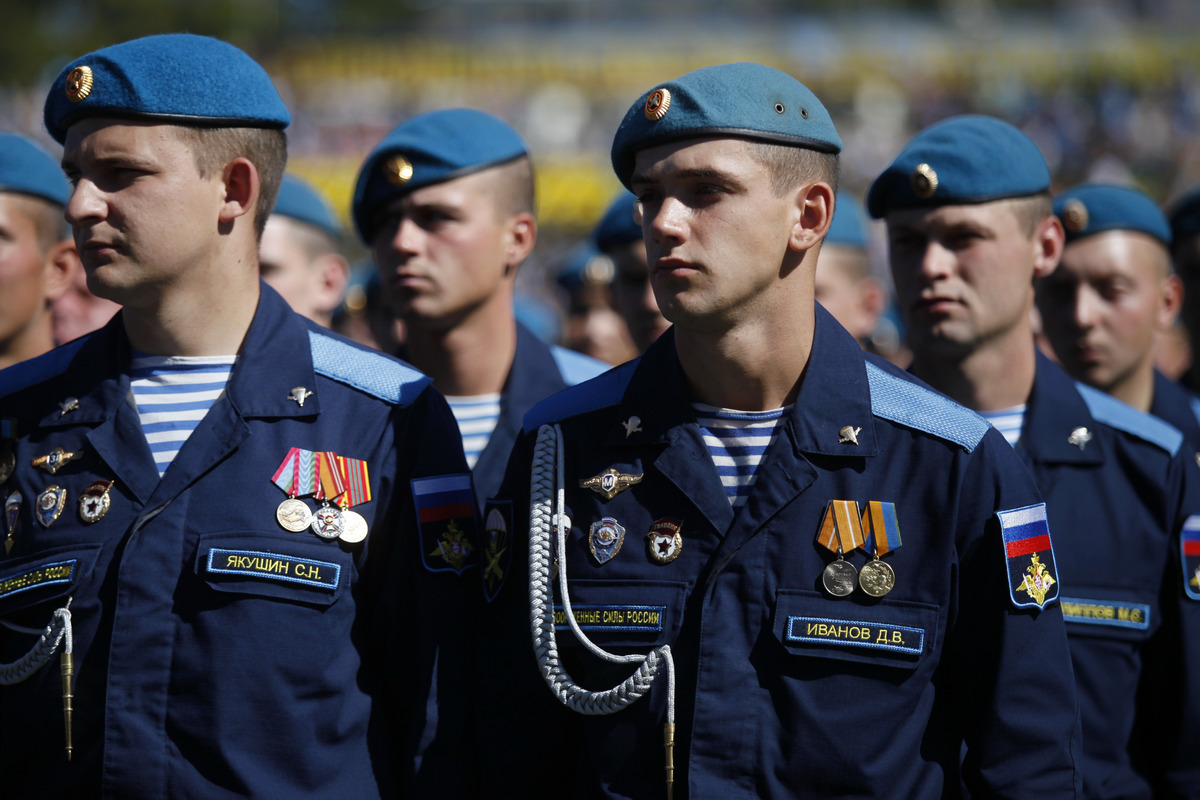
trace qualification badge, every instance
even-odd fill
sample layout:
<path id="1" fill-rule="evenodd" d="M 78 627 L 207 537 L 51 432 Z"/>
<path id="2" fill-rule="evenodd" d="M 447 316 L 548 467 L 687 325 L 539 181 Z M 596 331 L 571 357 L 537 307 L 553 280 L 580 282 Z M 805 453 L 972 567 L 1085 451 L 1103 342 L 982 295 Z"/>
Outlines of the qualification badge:
<path id="1" fill-rule="evenodd" d="M 1184 588 L 1186 595 L 1194 600 L 1200 600 L 1200 515 L 1193 515 L 1188 517 L 1183 526 L 1181 537 L 1181 558 L 1183 570 Z"/>
<path id="2" fill-rule="evenodd" d="M 97 522 L 106 515 L 110 507 L 109 490 L 114 482 L 102 480 L 93 482 L 82 492 L 79 503 L 79 515 L 84 522 L 89 524 Z"/>
<path id="3" fill-rule="evenodd" d="M 1059 597 L 1056 565 L 1049 531 L 1045 503 L 996 512 L 1001 526 L 1007 564 L 1010 598 L 1015 606 L 1044 608 Z"/>
<path id="4" fill-rule="evenodd" d="M 6 500 L 5 505 L 5 521 L 6 531 L 5 548 L 6 554 L 10 553 L 14 544 L 14 537 L 16 530 L 19 517 L 19 513 L 22 502 L 22 495 L 18 492 L 14 491 Z"/>
<path id="5" fill-rule="evenodd" d="M 651 559 L 657 564 L 666 564 L 675 560 L 679 555 L 683 546 L 683 541 L 681 535 L 681 521 L 669 518 L 664 518 L 654 522 L 647 534 L 647 540 Z"/>
<path id="6" fill-rule="evenodd" d="M 588 540 L 590 551 L 598 564 L 602 565 L 614 558 L 621 548 L 625 534 L 625 528 L 618 523 L 613 517 L 603 517 L 601 521 L 591 524 Z"/>
<path id="7" fill-rule="evenodd" d="M 56 485 L 51 485 L 41 492 L 36 499 L 35 516 L 44 527 L 49 527 L 60 515 L 66 503 L 67 493 L 65 489 Z"/>
<path id="8" fill-rule="evenodd" d="M 72 461 L 82 458 L 82 452 L 69 452 L 60 447 L 56 447 L 47 455 L 36 457 L 30 461 L 33 467 L 43 469 L 53 476 L 66 464 Z"/>
<path id="9" fill-rule="evenodd" d="M 503 585 L 511 560 L 510 533 L 512 526 L 512 503 L 508 501 L 497 501 L 493 500 L 486 503 L 484 516 L 485 520 L 483 542 L 483 570 L 482 577 L 485 596 L 489 603 L 494 600 Z"/>
<path id="10" fill-rule="evenodd" d="M 610 468 L 595 476 L 579 481 L 579 487 L 590 489 L 606 499 L 610 500 L 622 491 L 641 482 L 644 476 L 640 474 L 636 475 L 619 473 L 615 468 Z"/>
<path id="11" fill-rule="evenodd" d="M 844 555 L 864 546 L 864 535 L 856 501 L 830 500 L 817 536 L 817 543 L 837 556 L 835 560 L 828 564 L 822 574 L 822 584 L 826 591 L 836 597 L 845 597 L 853 592 L 858 580 L 858 572 L 854 565 L 844 559 Z"/>

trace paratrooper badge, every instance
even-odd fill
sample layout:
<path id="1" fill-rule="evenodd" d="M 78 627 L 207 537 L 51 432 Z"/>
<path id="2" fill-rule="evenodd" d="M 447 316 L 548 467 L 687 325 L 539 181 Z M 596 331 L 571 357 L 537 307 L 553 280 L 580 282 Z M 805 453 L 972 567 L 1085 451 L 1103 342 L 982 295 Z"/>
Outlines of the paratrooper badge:
<path id="1" fill-rule="evenodd" d="M 486 503 L 484 515 L 485 520 L 482 549 L 482 578 L 484 594 L 488 602 L 493 601 L 500 592 L 509 569 L 511 557 L 512 503 L 508 501 L 497 501 L 493 500 Z"/>

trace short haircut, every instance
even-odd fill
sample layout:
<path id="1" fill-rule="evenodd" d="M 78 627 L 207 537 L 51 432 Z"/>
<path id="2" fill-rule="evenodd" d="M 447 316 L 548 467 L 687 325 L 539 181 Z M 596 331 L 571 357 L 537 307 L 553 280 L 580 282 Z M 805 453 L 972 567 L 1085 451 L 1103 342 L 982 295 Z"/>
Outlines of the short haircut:
<path id="1" fill-rule="evenodd" d="M 33 224 L 39 250 L 43 255 L 59 243 L 71 237 L 71 230 L 65 219 L 63 207 L 39 197 L 16 193 L 8 193 L 9 197 L 16 202 L 20 210 Z"/>
<path id="2" fill-rule="evenodd" d="M 338 243 L 328 232 L 319 227 L 285 215 L 279 215 L 276 219 L 290 224 L 287 232 L 289 237 L 304 253 L 306 258 L 310 264 L 320 257 L 339 252 Z"/>
<path id="3" fill-rule="evenodd" d="M 489 169 L 493 174 L 495 203 L 498 218 L 507 219 L 522 213 L 535 214 L 536 202 L 535 183 L 532 162 L 528 156 L 522 156 L 512 161 Z"/>
<path id="4" fill-rule="evenodd" d="M 824 153 L 801 147 L 752 140 L 748 140 L 751 156 L 771 172 L 771 189 L 778 198 L 802 183 L 812 181 L 822 181 L 828 183 L 833 191 L 837 192 L 840 175 L 840 160 L 838 154 Z"/>
<path id="5" fill-rule="evenodd" d="M 1054 213 L 1052 196 L 1048 191 L 1024 197 L 1012 198 L 1002 202 L 1008 203 L 1012 209 L 1019 225 L 1028 239 L 1033 237 L 1039 224 Z"/>
<path id="6" fill-rule="evenodd" d="M 254 164 L 259 174 L 260 192 L 254 217 L 256 236 L 260 241 L 267 220 L 274 206 L 287 162 L 287 139 L 284 131 L 271 128 L 174 126 L 182 140 L 191 147 L 196 167 L 202 178 L 209 178 L 234 159 L 244 157 Z"/>

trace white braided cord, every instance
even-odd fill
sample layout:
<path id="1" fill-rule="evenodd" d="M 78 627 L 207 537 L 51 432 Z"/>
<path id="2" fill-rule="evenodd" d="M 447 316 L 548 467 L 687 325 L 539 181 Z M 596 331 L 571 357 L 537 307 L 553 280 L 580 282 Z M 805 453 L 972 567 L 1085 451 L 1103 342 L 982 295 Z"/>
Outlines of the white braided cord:
<path id="1" fill-rule="evenodd" d="M 65 653 L 73 653 L 73 633 L 69 600 L 67 605 L 54 611 L 53 619 L 41 634 L 38 640 L 26 655 L 10 664 L 0 664 L 0 685 L 11 685 L 22 682 L 50 661 L 62 644 Z"/>
<path id="2" fill-rule="evenodd" d="M 637 654 L 622 656 L 610 653 L 595 645 L 579 627 L 572 610 L 568 591 L 566 560 L 566 532 L 570 525 L 564 513 L 565 505 L 561 428 L 544 424 L 539 430 L 532 463 L 529 541 L 530 622 L 534 649 L 543 678 L 560 702 L 574 711 L 587 715 L 606 715 L 624 709 L 647 693 L 660 672 L 665 668 L 668 682 L 667 723 L 674 723 L 675 678 L 673 661 L 669 645 L 663 645 L 642 656 Z M 641 663 L 633 674 L 619 685 L 605 691 L 595 692 L 580 687 L 565 670 L 559 658 L 551 597 L 551 549 L 549 545 L 551 528 L 556 529 L 559 585 L 566 619 L 573 633 L 589 652 L 612 663 Z"/>

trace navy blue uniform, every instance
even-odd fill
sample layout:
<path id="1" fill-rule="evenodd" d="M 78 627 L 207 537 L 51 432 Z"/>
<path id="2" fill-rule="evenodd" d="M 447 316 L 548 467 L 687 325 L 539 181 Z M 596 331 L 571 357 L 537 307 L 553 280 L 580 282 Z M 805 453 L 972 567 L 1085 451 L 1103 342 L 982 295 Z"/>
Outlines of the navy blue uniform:
<path id="1" fill-rule="evenodd" d="M 1154 391 L 1152 404 L 1149 410 L 1151 414 L 1165 420 L 1181 432 L 1193 452 L 1200 451 L 1200 399 L 1191 394 L 1180 385 L 1170 380 L 1156 370 L 1154 374 Z"/>
<path id="2" fill-rule="evenodd" d="M 474 570 L 449 570 L 418 531 L 412 479 L 466 472 L 454 419 L 425 376 L 400 362 L 328 333 L 293 312 L 266 286 L 226 389 L 160 480 L 130 397 L 129 346 L 119 317 L 99 332 L 0 374 L 0 416 L 17 423 L 16 471 L 0 488 L 0 496 L 22 495 L 11 551 L 0 559 L 0 661 L 11 662 L 28 650 L 36 637 L 6 626 L 42 629 L 55 609 L 72 597 L 75 669 L 74 761 L 65 761 L 58 661 L 0 692 L 0 785 L 9 797 L 375 797 L 405 792 L 432 797 L 429 780 L 470 780 L 459 733 L 469 696 L 465 639 L 454 631 L 478 592 Z M 371 533 L 356 546 L 282 529 L 275 510 L 285 496 L 271 476 L 293 446 L 366 461 L 373 498 L 357 507 Z M 112 480 L 109 511 L 97 521 L 85 523 L 77 505 L 86 486 Z M 53 483 L 67 492 L 62 514 L 47 526 L 35 519 L 36 498 Z M 30 463 L 57 448 L 80 455 L 51 475 Z M 310 393 L 301 404 L 289 398 L 297 386 Z M 79 400 L 75 410 L 59 410 L 70 396 Z"/>
<path id="3" fill-rule="evenodd" d="M 512 561 L 497 560 L 506 574 L 479 624 L 481 713 L 478 745 L 485 796 L 664 797 L 662 727 L 668 695 L 664 677 L 638 702 L 612 716 L 581 716 L 562 708 L 541 680 L 530 645 L 526 550 L 531 446 L 539 423 L 559 420 L 565 437 L 568 591 L 581 626 L 599 646 L 623 655 L 670 643 L 677 668 L 675 798 L 934 797 L 957 793 L 960 778 L 980 796 L 1075 797 L 1078 717 L 1064 627 L 1058 607 L 1016 607 L 997 511 L 1041 507 L 1033 480 L 1001 436 L 980 418 L 867 353 L 819 306 L 814 345 L 796 401 L 760 466 L 746 506 L 733 511 L 697 425 L 670 331 L 638 359 L 542 403 L 528 416 L 501 495 L 514 501 Z M 835 556 L 815 541 L 830 502 L 893 503 L 903 545 L 884 557 L 895 571 L 895 589 L 878 600 L 857 589 L 849 597 L 835 598 L 822 589 L 822 572 Z M 559 626 L 558 645 L 571 676 L 588 689 L 606 689 L 631 674 L 633 665 L 611 665 L 584 651 L 564 624 Z M 623 547 L 605 564 L 588 552 L 591 527 L 606 517 L 625 527 Z M 663 520 L 679 525 L 683 548 L 669 564 L 652 560 L 646 533 Z M 641 479 L 608 499 L 578 483 L 611 469 Z M 861 570 L 868 558 L 857 551 L 845 557 Z"/>
<path id="4" fill-rule="evenodd" d="M 517 322 L 517 346 L 514 359 L 501 394 L 500 415 L 496 428 L 472 470 L 477 500 L 481 503 L 495 494 L 501 484 L 508 459 L 526 413 L 541 400 L 561 390 L 596 376 L 607 370 L 610 366 L 588 356 L 564 348 L 545 344 L 525 326 Z"/>
<path id="5" fill-rule="evenodd" d="M 1101 392 L 1073 381 L 1061 368 L 1039 355 L 1036 375 L 1017 448 L 1031 468 L 1047 503 L 1062 583 L 1061 602 L 1069 636 L 1084 729 L 1083 776 L 1088 798 L 1150 797 L 1152 785 L 1165 795 L 1200 796 L 1200 740 L 1181 733 L 1200 712 L 1194 688 L 1185 687 L 1185 677 L 1200 670 L 1195 660 L 1200 604 L 1185 595 L 1179 558 L 1181 529 L 1190 514 L 1200 513 L 1193 456 L 1178 430 Z"/>

